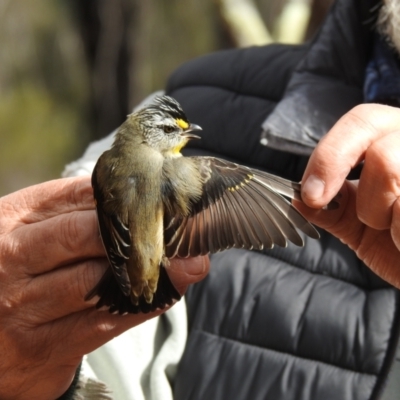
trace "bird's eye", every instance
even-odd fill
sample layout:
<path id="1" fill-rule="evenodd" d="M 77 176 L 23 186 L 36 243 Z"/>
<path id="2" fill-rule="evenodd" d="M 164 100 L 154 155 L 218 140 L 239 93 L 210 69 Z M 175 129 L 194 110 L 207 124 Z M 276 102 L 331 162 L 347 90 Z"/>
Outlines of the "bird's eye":
<path id="1" fill-rule="evenodd" d="M 168 125 L 164 125 L 163 128 L 164 132 L 167 133 L 171 133 L 176 129 L 172 126 Z"/>

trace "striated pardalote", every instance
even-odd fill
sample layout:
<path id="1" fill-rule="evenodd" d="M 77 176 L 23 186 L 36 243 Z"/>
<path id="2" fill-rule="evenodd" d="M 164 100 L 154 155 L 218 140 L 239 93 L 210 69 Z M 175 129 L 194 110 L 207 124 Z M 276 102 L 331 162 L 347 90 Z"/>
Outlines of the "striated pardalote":
<path id="1" fill-rule="evenodd" d="M 260 171 L 217 158 L 196 156 L 182 157 L 181 150 L 189 140 L 200 138 L 196 133 L 202 129 L 198 125 L 190 123 L 178 102 L 171 97 L 163 96 L 155 99 L 153 103 L 131 114 L 118 130 L 112 148 L 101 155 L 93 171 L 92 182 L 101 236 L 108 258 L 110 266 L 98 284 L 87 294 L 86 299 L 99 295 L 98 307 L 107 306 L 111 312 L 128 313 L 148 312 L 164 307 L 181 297 L 170 280 L 164 268 L 172 257 L 193 257 L 232 248 L 259 249 L 270 248 L 274 245 L 286 246 L 288 240 L 299 246 L 304 244 L 298 230 L 313 238 L 319 238 L 318 232 L 291 204 L 285 197 L 292 199 L 300 199 L 300 184 Z"/>

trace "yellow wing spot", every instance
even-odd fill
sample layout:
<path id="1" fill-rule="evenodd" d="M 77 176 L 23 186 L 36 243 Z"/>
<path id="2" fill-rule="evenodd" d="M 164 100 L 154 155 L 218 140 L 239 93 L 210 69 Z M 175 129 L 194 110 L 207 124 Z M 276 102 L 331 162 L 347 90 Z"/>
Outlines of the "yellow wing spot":
<path id="1" fill-rule="evenodd" d="M 186 129 L 189 127 L 189 124 L 185 121 L 182 119 L 176 119 L 176 122 L 179 127 L 185 130 Z"/>

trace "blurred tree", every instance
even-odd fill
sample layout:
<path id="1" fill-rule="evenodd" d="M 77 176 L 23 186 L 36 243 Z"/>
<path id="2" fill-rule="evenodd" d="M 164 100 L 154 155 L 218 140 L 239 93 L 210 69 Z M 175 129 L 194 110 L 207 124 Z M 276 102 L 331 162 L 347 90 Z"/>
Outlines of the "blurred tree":
<path id="1" fill-rule="evenodd" d="M 310 19 L 306 33 L 305 40 L 311 39 L 315 34 L 321 25 L 330 8 L 334 2 L 334 0 L 312 0 L 311 9 L 311 14 Z"/>
<path id="2" fill-rule="evenodd" d="M 94 128 L 93 138 L 102 137 L 118 126 L 137 103 L 150 93 L 164 87 L 166 79 L 173 69 L 188 59 L 220 48 L 219 43 L 218 19 L 213 1 L 186 0 L 184 4 L 178 0 L 115 0 L 111 1 L 103 0 L 69 0 L 75 19 L 79 26 L 90 71 L 91 91 L 91 116 Z"/>
<path id="3" fill-rule="evenodd" d="M 264 45 L 273 42 L 273 39 L 254 1 L 252 0 L 217 0 L 217 4 L 219 5 L 219 12 L 226 25 L 227 31 L 229 32 L 232 42 L 239 47 L 244 47 L 254 45 Z"/>
<path id="4" fill-rule="evenodd" d="M 331 0 L 185 0 L 101 0 L 0 0 L 0 141 L 0 195 L 30 184 L 59 176 L 64 164 L 81 154 L 88 141 L 100 138 L 119 126 L 133 107 L 148 94 L 165 86 L 166 79 L 175 68 L 187 60 L 218 49 L 240 45 L 261 44 L 276 38 L 275 34 L 277 22 L 289 5 L 313 1 L 308 36 L 317 29 Z M 292 30 L 294 13 L 285 13 L 292 17 L 289 28 L 283 17 L 283 31 Z"/>
<path id="5" fill-rule="evenodd" d="M 78 0 L 68 1 L 72 10 L 72 14 L 81 37 L 85 52 L 85 56 L 89 71 L 88 83 L 90 88 L 90 115 L 91 139 L 96 139 L 112 131 L 122 122 L 128 112 L 128 96 L 129 90 L 128 85 L 131 60 L 129 56 L 129 40 L 130 28 L 134 6 L 133 1 L 127 0 L 115 0 L 111 1 L 93 0 L 82 1 Z"/>
<path id="6" fill-rule="evenodd" d="M 1 0 L 0 5 L 0 110 L 0 194 L 4 194 L 30 184 L 60 176 L 63 166 L 67 161 L 81 152 L 87 138 L 83 110 L 87 100 L 87 76 L 80 41 L 71 24 L 65 9 L 57 2 L 50 0 L 43 0 L 32 2 L 21 0 Z M 79 136 L 81 145 L 76 141 Z"/>
<path id="7" fill-rule="evenodd" d="M 255 0 L 258 7 L 267 27 L 275 41 L 280 41 L 294 43 L 300 43 L 304 41 L 309 40 L 316 34 L 334 0 Z"/>
<path id="8" fill-rule="evenodd" d="M 315 34 L 322 22 L 333 0 L 215 0 L 219 7 L 219 12 L 226 27 L 228 34 L 235 46 L 264 45 L 272 42 L 291 43 L 300 43 L 311 38 Z"/>
<path id="9" fill-rule="evenodd" d="M 305 35 L 309 23 L 311 11 L 311 0 L 287 0 L 280 14 L 274 24 L 274 29 L 273 34 L 276 41 L 284 43 L 299 44 L 304 42 Z"/>

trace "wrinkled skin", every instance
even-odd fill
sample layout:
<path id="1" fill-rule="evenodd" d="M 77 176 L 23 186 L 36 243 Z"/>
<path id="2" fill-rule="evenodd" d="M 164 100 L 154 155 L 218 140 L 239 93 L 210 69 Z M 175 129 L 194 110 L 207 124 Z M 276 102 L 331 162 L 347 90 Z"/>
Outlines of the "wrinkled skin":
<path id="1" fill-rule="evenodd" d="M 302 198 L 309 208 L 297 201 L 295 206 L 312 222 L 333 234 L 355 251 L 358 257 L 377 274 L 396 287 L 400 289 L 400 113 L 400 109 L 382 105 L 367 104 L 356 107 L 341 118 L 318 145 L 311 157 L 303 177 Z M 362 173 L 359 181 L 345 181 L 346 177 L 352 167 L 360 163 L 364 162 Z M 332 211 L 326 211 L 319 209 L 328 203 L 340 190 L 341 196 L 339 209 Z"/>
<path id="2" fill-rule="evenodd" d="M 88 303 L 83 300 L 84 296 L 98 281 L 107 267 L 104 250 L 99 235 L 89 177 L 56 180 L 15 192 L 0 199 L 0 374 L 1 378 L 0 399 L 55 399 L 66 391 L 83 356 L 130 328 L 158 315 L 161 311 L 145 315 L 112 315 L 103 310 L 93 308 L 97 298 Z M 196 282 L 203 278 L 209 270 L 208 258 L 200 258 L 172 261 L 168 269 L 172 281 L 181 293 L 185 291 L 188 284 Z"/>

